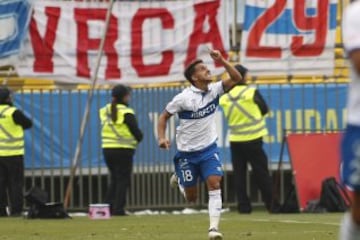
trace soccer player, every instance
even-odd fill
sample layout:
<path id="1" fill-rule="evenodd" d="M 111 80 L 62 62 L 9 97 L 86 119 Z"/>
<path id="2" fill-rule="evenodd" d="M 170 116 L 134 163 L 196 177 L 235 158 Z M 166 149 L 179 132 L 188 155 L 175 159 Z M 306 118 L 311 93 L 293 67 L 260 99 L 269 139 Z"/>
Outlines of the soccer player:
<path id="1" fill-rule="evenodd" d="M 345 49 L 351 65 L 351 81 L 349 87 L 347 109 L 348 109 L 347 124 L 341 145 L 342 165 L 341 174 L 343 182 L 354 190 L 354 197 L 350 212 L 345 214 L 341 224 L 339 238 L 341 240 L 360 240 L 360 16 L 360 1 L 355 1 L 348 6 L 343 16 L 343 40 Z"/>
<path id="2" fill-rule="evenodd" d="M 170 146 L 170 142 L 165 136 L 166 124 L 170 117 L 177 113 L 180 121 L 176 131 L 176 137 L 177 153 L 174 158 L 175 172 L 178 177 L 179 183 L 179 188 L 182 189 L 185 197 L 188 202 L 195 202 L 197 195 L 197 183 L 199 178 L 206 182 L 209 197 L 208 205 L 210 224 L 208 235 L 210 239 L 219 240 L 223 238 L 222 234 L 218 230 L 222 205 L 220 182 L 223 175 L 221 159 L 219 159 L 218 150 L 216 143 L 217 137 L 215 121 L 215 114 L 217 110 L 220 96 L 231 89 L 235 85 L 244 80 L 240 74 L 221 54 L 218 50 L 213 50 L 209 52 L 213 60 L 223 65 L 230 78 L 212 84 L 212 78 L 209 70 L 202 60 L 195 60 L 185 68 L 184 76 L 192 85 L 178 94 L 169 102 L 159 118 L 158 127 L 158 144 L 160 148 L 168 149 Z"/>

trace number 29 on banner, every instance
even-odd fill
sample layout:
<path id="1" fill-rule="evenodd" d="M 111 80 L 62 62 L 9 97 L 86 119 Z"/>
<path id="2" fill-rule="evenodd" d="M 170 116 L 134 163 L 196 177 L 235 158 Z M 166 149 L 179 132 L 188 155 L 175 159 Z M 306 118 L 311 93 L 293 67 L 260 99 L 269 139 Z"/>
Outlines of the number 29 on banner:
<path id="1" fill-rule="evenodd" d="M 324 50 L 328 32 L 329 24 L 329 0 L 317 0 L 316 15 L 306 15 L 306 0 L 294 0 L 293 8 L 291 10 L 291 19 L 296 29 L 300 34 L 293 34 L 290 38 L 290 46 L 280 46 L 280 42 L 278 46 L 267 46 L 261 45 L 261 40 L 269 26 L 277 21 L 286 9 L 287 0 L 275 0 L 274 4 L 268 8 L 258 17 L 249 30 L 248 43 L 245 54 L 249 57 L 272 58 L 276 59 L 281 58 L 282 48 L 289 48 L 293 56 L 300 57 L 312 57 L 321 55 Z M 309 43 L 305 41 L 305 37 L 301 35 L 301 33 L 308 35 L 311 34 L 313 41 Z"/>

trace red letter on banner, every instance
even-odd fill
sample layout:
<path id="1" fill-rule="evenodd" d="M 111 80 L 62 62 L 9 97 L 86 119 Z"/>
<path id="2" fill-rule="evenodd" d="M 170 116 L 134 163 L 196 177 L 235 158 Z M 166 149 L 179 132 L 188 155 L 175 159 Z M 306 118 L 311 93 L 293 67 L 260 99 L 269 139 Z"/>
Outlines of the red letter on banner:
<path id="1" fill-rule="evenodd" d="M 90 39 L 88 33 L 89 31 L 87 22 L 90 20 L 101 20 L 105 21 L 107 9 L 81 9 L 75 8 L 74 12 L 77 25 L 77 75 L 84 77 L 90 77 L 90 72 L 88 60 L 88 50 L 98 50 L 100 43 L 100 39 Z M 118 37 L 118 29 L 117 18 L 111 15 L 108 29 L 106 34 L 106 38 L 104 46 L 104 52 L 107 58 L 107 63 L 105 75 L 105 78 L 120 78 L 121 74 L 120 70 L 118 66 L 118 56 L 114 46 L 115 42 Z M 100 32 L 103 33 L 103 28 L 99 28 Z"/>
<path id="2" fill-rule="evenodd" d="M 328 26 L 329 6 L 329 0 L 318 0 L 317 9 L 317 15 L 313 17 L 306 16 L 305 11 L 305 0 L 294 0 L 294 18 L 295 24 L 300 30 L 305 31 L 309 31 L 314 32 L 315 36 L 315 42 L 308 44 L 304 43 L 304 37 L 300 36 L 295 36 L 292 38 L 291 49 L 292 53 L 296 56 L 305 57 L 313 56 L 317 56 L 321 55 L 325 47 Z"/>
<path id="3" fill-rule="evenodd" d="M 246 56 L 252 57 L 269 58 L 281 58 L 281 47 L 277 47 L 263 46 L 261 44 L 261 39 L 268 26 L 274 22 L 282 13 L 286 6 L 286 0 L 277 0 L 271 7 L 267 8 L 263 14 L 261 14 L 250 29 L 248 40 L 248 45 L 246 49 Z"/>
<path id="4" fill-rule="evenodd" d="M 142 37 L 143 39 L 142 30 L 143 24 L 146 19 L 153 18 L 159 18 L 161 21 L 163 29 L 169 29 L 174 27 L 174 20 L 171 14 L 167 9 L 159 8 L 155 8 L 153 9 L 139 9 L 135 15 L 132 22 L 131 29 L 131 36 L 132 40 L 131 47 L 131 61 L 132 65 L 136 70 L 139 76 L 145 77 L 147 76 L 164 75 L 168 75 L 172 63 L 174 59 L 174 54 L 172 50 L 167 50 L 162 52 L 162 61 L 158 64 L 145 65 L 143 58 L 143 54 L 142 50 L 143 44 Z"/>
<path id="5" fill-rule="evenodd" d="M 53 48 L 56 36 L 56 32 L 61 11 L 59 7 L 45 7 L 45 13 L 48 18 L 45 33 L 43 39 L 40 35 L 38 29 L 37 24 L 33 16 L 31 18 L 29 31 L 32 45 L 34 53 L 34 64 L 33 68 L 34 72 L 46 72 L 53 73 L 53 63 L 52 59 L 54 50 Z"/>
<path id="6" fill-rule="evenodd" d="M 206 43 L 212 43 L 212 48 L 220 51 L 226 59 L 228 55 L 224 48 L 220 33 L 218 24 L 216 20 L 217 13 L 220 6 L 220 1 L 214 1 L 212 2 L 205 2 L 197 4 L 193 7 L 196 13 L 194 25 L 194 29 L 190 37 L 189 44 L 187 51 L 187 56 L 185 62 L 185 67 L 192 61 L 196 58 L 197 48 L 198 50 L 199 45 Z M 204 32 L 204 25 L 207 18 L 209 22 L 209 28 L 208 32 Z M 216 62 L 216 66 L 220 66 L 220 64 Z"/>

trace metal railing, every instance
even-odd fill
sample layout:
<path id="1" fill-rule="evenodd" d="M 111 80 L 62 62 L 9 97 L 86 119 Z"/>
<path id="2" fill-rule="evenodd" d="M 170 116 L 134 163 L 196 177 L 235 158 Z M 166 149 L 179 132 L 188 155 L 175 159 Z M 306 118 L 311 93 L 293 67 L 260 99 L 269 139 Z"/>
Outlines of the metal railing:
<path id="1" fill-rule="evenodd" d="M 39 186 L 49 192 L 51 201 L 63 201 L 64 193 L 69 177 L 71 162 L 75 149 L 75 143 L 79 134 L 80 120 L 83 113 L 87 90 L 21 90 L 15 93 L 15 105 L 31 117 L 34 123 L 34 127 L 26 133 L 26 152 L 25 156 L 26 168 L 26 185 L 25 190 L 34 185 Z M 282 129 L 296 129 L 305 132 L 321 129 L 325 131 L 335 131 L 344 127 L 346 113 L 345 108 L 347 84 L 339 83 L 316 84 L 281 84 L 261 85 L 257 86 L 272 110 L 267 119 L 267 125 L 269 129 L 269 135 L 264 138 L 265 148 L 269 158 L 269 166 L 275 170 L 280 157 L 280 150 L 283 137 Z M 183 88 L 183 86 L 133 88 L 131 105 L 134 109 L 140 126 L 144 133 L 144 141 L 138 146 L 134 162 L 134 172 L 127 205 L 129 209 L 158 208 L 177 208 L 187 206 L 181 195 L 169 187 L 169 178 L 173 171 L 172 158 L 175 152 L 174 147 L 169 151 L 160 150 L 157 146 L 156 128 L 158 116 L 170 99 Z M 90 121 L 86 130 L 80 164 L 74 180 L 69 209 L 86 209 L 90 203 L 102 202 L 104 198 L 109 179 L 100 146 L 100 126 L 98 118 L 98 109 L 110 100 L 109 90 L 100 89 L 95 91 L 93 103 L 91 107 Z M 235 204 L 235 199 L 232 181 L 233 176 L 227 139 L 227 127 L 221 111 L 217 112 L 218 141 L 224 165 L 225 175 L 223 181 L 223 197 L 225 206 L 231 206 Z M 253 201 L 260 204 L 261 198 L 257 191 L 253 182 L 249 181 L 249 192 Z M 196 205 L 204 208 L 207 204 L 204 186 L 199 188 L 200 197 Z M 172 118 L 168 126 L 168 137 L 174 142 L 176 118 Z M 289 156 L 285 154 L 284 159 L 286 168 L 282 170 L 285 177 L 288 181 L 291 177 L 289 166 Z M 286 189 L 283 185 L 282 196 Z M 251 180 L 251 173 L 247 176 Z"/>

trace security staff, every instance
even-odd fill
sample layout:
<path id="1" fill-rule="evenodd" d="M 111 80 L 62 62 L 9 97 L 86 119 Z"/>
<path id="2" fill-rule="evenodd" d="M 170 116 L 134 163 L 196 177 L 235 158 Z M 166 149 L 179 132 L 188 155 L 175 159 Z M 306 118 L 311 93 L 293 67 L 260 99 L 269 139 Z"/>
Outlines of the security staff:
<path id="1" fill-rule="evenodd" d="M 9 206 L 9 210 L 10 216 L 21 216 L 23 209 L 23 196 L 24 174 L 24 129 L 32 128 L 32 122 L 29 118 L 25 116 L 23 112 L 14 107 L 12 102 L 10 90 L 5 87 L 0 87 L 0 216 L 7 216 L 6 206 Z M 9 204 L 7 204 L 7 199 L 9 200 Z"/>
<path id="2" fill-rule="evenodd" d="M 251 213 L 252 207 L 246 190 L 247 182 L 246 176 L 247 168 L 247 164 L 250 163 L 257 185 L 260 189 L 265 206 L 269 212 L 273 212 L 272 201 L 272 183 L 268 168 L 268 160 L 266 154 L 263 149 L 263 136 L 268 134 L 264 117 L 269 111 L 268 107 L 266 103 L 258 90 L 243 83 L 236 85 L 228 94 L 221 96 L 220 102 L 227 120 L 230 131 L 230 136 L 229 136 L 231 152 L 231 157 L 233 168 L 236 192 L 238 203 L 238 209 L 239 213 Z M 248 70 L 241 65 L 234 66 L 241 74 L 245 78 Z M 276 209 L 278 204 L 276 202 Z"/>
<path id="3" fill-rule="evenodd" d="M 128 106 L 130 99 L 130 88 L 123 85 L 116 85 L 112 90 L 112 102 L 101 108 L 99 112 L 102 129 L 102 146 L 104 158 L 110 174 L 110 182 L 105 199 L 105 202 L 109 203 L 111 207 L 111 214 L 116 215 L 123 216 L 127 215 L 124 208 L 126 203 L 126 195 L 130 185 L 133 162 L 133 158 L 137 144 L 142 140 L 143 135 L 138 126 L 134 111 Z"/>

